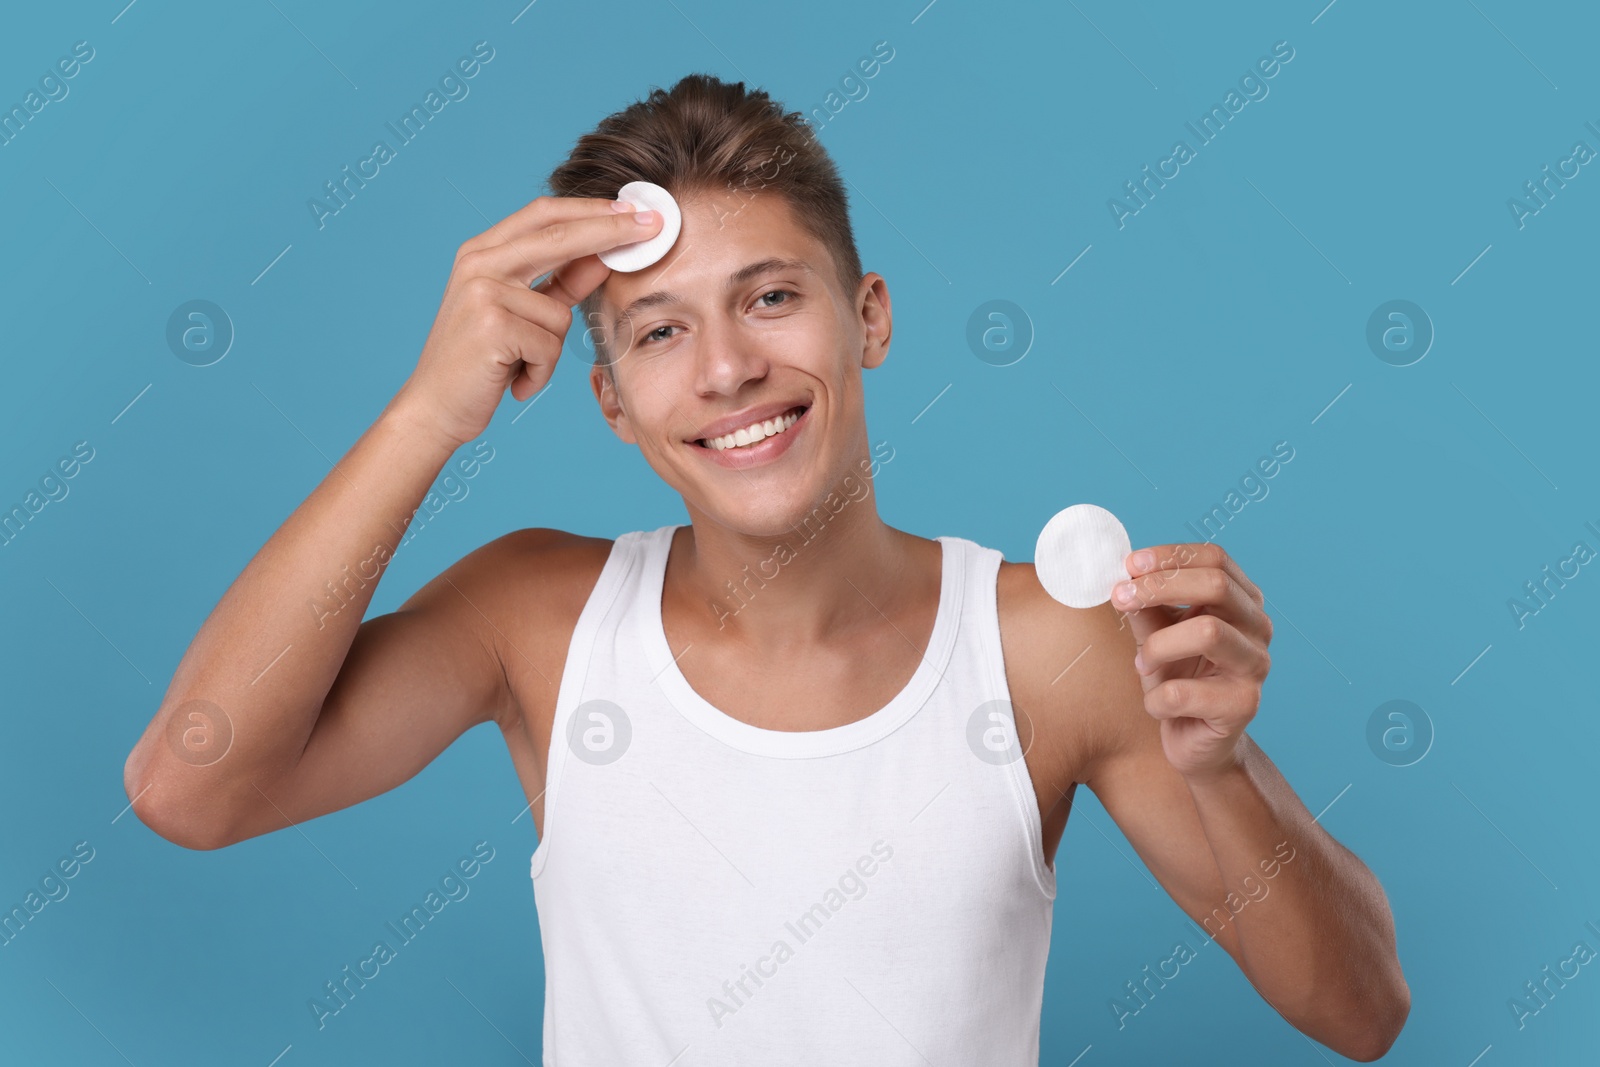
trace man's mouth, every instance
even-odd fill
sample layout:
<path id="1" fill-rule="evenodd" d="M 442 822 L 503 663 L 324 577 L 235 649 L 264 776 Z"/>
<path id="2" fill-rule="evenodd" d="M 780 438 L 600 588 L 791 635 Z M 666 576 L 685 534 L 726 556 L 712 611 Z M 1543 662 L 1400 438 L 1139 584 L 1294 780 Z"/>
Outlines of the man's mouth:
<path id="1" fill-rule="evenodd" d="M 797 405 L 779 416 L 738 429 L 731 433 L 712 438 L 697 439 L 694 444 L 717 451 L 736 450 L 759 443 L 767 438 L 788 431 L 807 409 L 807 405 Z"/>

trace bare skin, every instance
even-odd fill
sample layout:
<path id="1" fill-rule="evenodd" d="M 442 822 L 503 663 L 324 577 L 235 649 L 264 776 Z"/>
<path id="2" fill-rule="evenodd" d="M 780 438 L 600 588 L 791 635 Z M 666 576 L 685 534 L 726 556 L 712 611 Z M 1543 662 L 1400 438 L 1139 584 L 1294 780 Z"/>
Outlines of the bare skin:
<path id="1" fill-rule="evenodd" d="M 594 367 L 589 379 L 604 418 L 685 499 L 692 525 L 677 532 L 668 560 L 661 613 L 667 640 L 693 689 L 731 717 L 772 730 L 820 730 L 857 720 L 885 705 L 913 676 L 932 631 L 940 594 L 939 544 L 885 525 L 871 493 L 837 514 L 823 538 L 785 566 L 779 583 L 729 619 L 712 610 L 726 581 L 759 560 L 869 455 L 861 375 L 886 359 L 893 325 L 887 283 L 874 272 L 842 291 L 826 248 L 801 228 L 781 198 L 683 198 L 684 230 L 664 260 L 636 274 L 611 274 L 593 252 L 657 232 L 601 201 L 542 198 L 463 246 L 418 369 L 370 429 L 241 574 L 197 635 L 125 771 L 136 814 L 160 834 L 188 848 L 218 848 L 358 803 L 407 781 L 470 727 L 496 722 L 542 835 L 544 782 L 555 701 L 571 634 L 612 543 L 537 527 L 506 534 L 463 558 L 389 614 L 362 622 L 375 580 L 329 614 L 323 584 L 398 535 L 451 453 L 482 433 L 507 387 L 522 402 L 548 382 L 576 302 L 599 288 L 617 353 L 613 375 Z M 1353 1059 L 1374 1060 L 1392 1044 L 1410 1008 L 1387 904 L 1372 872 L 1321 828 L 1243 728 L 1255 714 L 1272 630 L 1254 586 L 1215 546 L 1156 546 L 1148 567 L 1130 558 L 1136 601 L 1079 612 L 1051 600 L 1026 562 L 1001 565 L 998 595 L 1005 675 L 1025 730 L 1026 760 L 1053 862 L 1078 784 L 1088 784 L 1172 899 L 1223 946 L 1266 999 L 1297 1028 Z M 736 471 L 710 462 L 696 438 L 709 422 L 769 403 L 803 403 L 808 411 L 787 451 L 766 464 Z M 206 763 L 170 741 L 181 705 L 200 698 L 222 707 L 234 732 L 227 754 Z M 1236 911 L 1226 906 L 1283 841 L 1296 853 L 1273 877 L 1271 898 Z M 610 325 L 609 317 L 650 292 L 676 293 Z M 729 282 L 741 267 L 772 257 L 793 262 Z"/>

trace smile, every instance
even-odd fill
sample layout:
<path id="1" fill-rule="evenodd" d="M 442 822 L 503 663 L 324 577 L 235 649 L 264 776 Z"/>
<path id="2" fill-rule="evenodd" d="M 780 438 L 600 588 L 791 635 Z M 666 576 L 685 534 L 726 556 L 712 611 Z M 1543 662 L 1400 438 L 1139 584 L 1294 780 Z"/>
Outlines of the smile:
<path id="1" fill-rule="evenodd" d="M 708 439 L 698 439 L 696 445 L 718 451 L 743 448 L 758 444 L 766 439 L 783 433 L 790 429 L 806 410 L 805 406 L 797 406 L 777 417 L 740 428 L 731 433 Z"/>

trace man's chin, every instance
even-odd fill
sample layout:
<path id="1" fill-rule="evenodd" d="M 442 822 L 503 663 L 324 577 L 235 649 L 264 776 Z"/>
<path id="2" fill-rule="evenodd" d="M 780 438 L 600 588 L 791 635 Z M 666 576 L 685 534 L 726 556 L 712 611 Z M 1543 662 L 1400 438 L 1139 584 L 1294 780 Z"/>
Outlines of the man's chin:
<path id="1" fill-rule="evenodd" d="M 792 541 L 798 536 L 806 540 L 818 533 L 819 525 L 825 525 L 835 517 L 826 504 L 815 501 L 809 493 L 775 491 L 769 490 L 752 490 L 752 495 L 731 499 L 724 493 L 699 501 L 690 513 L 710 518 L 718 527 L 748 538 Z"/>

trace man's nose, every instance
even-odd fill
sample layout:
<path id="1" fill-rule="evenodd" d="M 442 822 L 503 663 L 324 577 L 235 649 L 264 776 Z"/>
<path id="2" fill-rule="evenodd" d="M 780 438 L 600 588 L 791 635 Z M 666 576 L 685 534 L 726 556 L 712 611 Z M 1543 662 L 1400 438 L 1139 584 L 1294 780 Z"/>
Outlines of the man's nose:
<path id="1" fill-rule="evenodd" d="M 697 390 L 703 394 L 737 394 L 744 383 L 766 377 L 768 360 L 761 347 L 744 334 L 738 323 L 722 319 L 712 319 L 702 326 L 696 347 Z"/>

